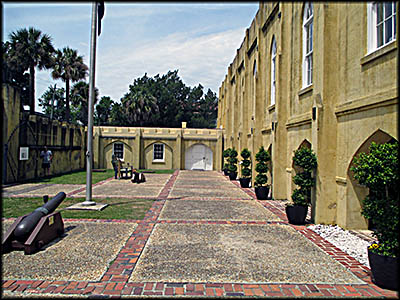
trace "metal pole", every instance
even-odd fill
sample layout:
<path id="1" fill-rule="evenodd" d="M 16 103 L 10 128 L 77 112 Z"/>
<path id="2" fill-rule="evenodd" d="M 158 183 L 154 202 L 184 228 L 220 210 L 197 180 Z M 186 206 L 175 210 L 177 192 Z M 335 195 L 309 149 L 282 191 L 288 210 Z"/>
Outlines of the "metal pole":
<path id="1" fill-rule="evenodd" d="M 82 202 L 82 205 L 94 205 L 97 203 L 92 200 L 92 173 L 93 151 L 93 108 L 94 104 L 95 72 L 95 61 L 96 51 L 97 29 L 97 2 L 93 2 L 92 7 L 92 19 L 91 34 L 90 57 L 89 89 L 88 117 L 87 141 L 86 166 L 87 170 L 86 183 L 86 201 Z"/>

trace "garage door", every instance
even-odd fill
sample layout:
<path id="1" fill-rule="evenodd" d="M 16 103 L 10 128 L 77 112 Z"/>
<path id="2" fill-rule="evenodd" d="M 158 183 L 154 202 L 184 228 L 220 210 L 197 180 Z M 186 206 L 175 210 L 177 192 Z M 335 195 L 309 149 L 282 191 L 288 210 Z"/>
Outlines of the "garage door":
<path id="1" fill-rule="evenodd" d="M 186 151 L 185 156 L 185 169 L 188 170 L 212 170 L 213 168 L 213 157 L 212 150 L 208 147 L 202 144 L 197 144 L 192 146 Z"/>

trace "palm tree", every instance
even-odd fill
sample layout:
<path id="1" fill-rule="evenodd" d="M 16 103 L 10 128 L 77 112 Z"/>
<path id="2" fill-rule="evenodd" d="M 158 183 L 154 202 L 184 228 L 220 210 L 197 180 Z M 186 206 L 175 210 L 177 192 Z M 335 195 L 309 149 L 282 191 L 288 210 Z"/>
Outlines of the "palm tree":
<path id="1" fill-rule="evenodd" d="M 87 75 L 88 68 L 83 61 L 83 57 L 78 55 L 77 50 L 74 50 L 68 47 L 65 47 L 61 50 L 57 49 L 55 56 L 55 60 L 53 68 L 52 75 L 53 79 L 62 79 L 66 84 L 66 109 L 65 120 L 68 122 L 70 119 L 70 103 L 69 99 L 70 81 L 75 82 L 85 78 Z"/>
<path id="2" fill-rule="evenodd" d="M 88 113 L 89 91 L 89 84 L 83 81 L 79 81 L 73 85 L 70 95 L 72 104 L 76 110 L 76 119 L 83 123 L 81 124 L 88 125 Z M 99 92 L 97 88 L 95 88 L 94 101 L 93 99 L 94 104 L 97 103 L 98 99 Z"/>
<path id="3" fill-rule="evenodd" d="M 30 112 L 33 114 L 35 110 L 35 67 L 39 67 L 39 70 L 52 68 L 53 58 L 52 56 L 55 50 L 52 44 L 51 37 L 32 27 L 27 28 L 29 29 L 21 29 L 11 33 L 9 37 L 10 41 L 8 56 L 8 64 L 11 66 L 19 66 L 19 69 L 24 71 L 29 70 L 30 78 L 29 84 L 30 90 L 29 102 L 30 108 Z"/>
<path id="4" fill-rule="evenodd" d="M 152 115 L 158 113 L 159 109 L 157 103 L 157 99 L 152 95 L 148 93 L 141 91 L 137 91 L 134 93 L 130 92 L 130 93 L 125 94 L 121 101 L 123 105 L 129 124 L 129 125 L 142 126 L 146 125 L 146 123 Z"/>

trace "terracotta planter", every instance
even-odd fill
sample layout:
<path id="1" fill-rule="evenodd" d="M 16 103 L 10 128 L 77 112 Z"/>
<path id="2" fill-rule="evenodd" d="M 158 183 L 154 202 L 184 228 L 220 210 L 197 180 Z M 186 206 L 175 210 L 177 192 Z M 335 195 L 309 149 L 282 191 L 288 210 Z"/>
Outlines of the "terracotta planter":
<path id="1" fill-rule="evenodd" d="M 237 174 L 237 172 L 229 172 L 229 175 L 228 175 L 231 181 L 232 180 L 236 180 Z"/>
<path id="2" fill-rule="evenodd" d="M 242 188 L 249 188 L 250 186 L 250 182 L 251 178 L 239 178 L 239 181 Z"/>
<path id="3" fill-rule="evenodd" d="M 292 205 L 294 206 L 286 206 L 286 213 L 289 223 L 295 225 L 304 225 L 308 210 L 308 206 L 296 205 Z"/>
<path id="4" fill-rule="evenodd" d="M 267 200 L 268 198 L 269 191 L 269 187 L 267 186 L 262 186 L 260 187 L 255 187 L 255 193 L 258 200 Z"/>
<path id="5" fill-rule="evenodd" d="M 398 261 L 398 257 L 391 257 L 378 254 L 373 252 L 368 249 L 368 254 L 369 262 L 371 270 L 371 277 L 373 282 L 378 286 L 382 288 L 398 291 L 399 287 L 398 280 L 399 282 Z"/>

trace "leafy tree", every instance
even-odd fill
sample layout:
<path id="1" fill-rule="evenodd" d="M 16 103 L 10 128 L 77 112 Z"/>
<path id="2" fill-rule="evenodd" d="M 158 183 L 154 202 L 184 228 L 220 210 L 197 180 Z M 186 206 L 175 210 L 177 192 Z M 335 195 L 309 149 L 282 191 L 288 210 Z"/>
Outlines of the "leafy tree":
<path id="1" fill-rule="evenodd" d="M 29 84 L 30 78 L 29 73 L 25 72 L 25 71 L 21 66 L 21 64 L 13 64 L 10 60 L 9 53 L 11 44 L 7 41 L 8 42 L 2 42 L 2 73 L 3 82 L 9 83 L 18 88 L 20 92 L 21 106 L 25 105 L 29 105 L 29 95 L 30 91 Z"/>
<path id="2" fill-rule="evenodd" d="M 57 50 L 55 54 L 55 59 L 52 74 L 53 79 L 62 79 L 66 84 L 66 101 L 65 120 L 68 122 L 70 119 L 70 102 L 69 98 L 70 86 L 70 82 L 76 82 L 86 77 L 88 68 L 83 61 L 83 57 L 78 55 L 77 49 L 76 51 L 68 47 L 65 47 L 61 50 Z"/>
<path id="3" fill-rule="evenodd" d="M 81 122 L 84 126 L 88 124 L 88 112 L 89 90 L 89 84 L 83 81 L 79 81 L 73 85 L 70 95 L 73 108 L 75 108 L 76 120 Z M 94 104 L 96 104 L 98 100 L 99 91 L 95 87 L 95 93 Z"/>
<path id="4" fill-rule="evenodd" d="M 294 190 L 292 194 L 292 200 L 295 205 L 301 205 L 306 206 L 311 203 L 311 189 L 315 184 L 315 180 L 312 176 L 312 172 L 317 166 L 317 159 L 315 154 L 312 149 L 306 147 L 302 147 L 296 151 L 293 157 L 293 161 L 294 165 L 301 168 L 301 172 L 298 172 L 293 178 L 293 182 L 300 187 Z"/>
<path id="5" fill-rule="evenodd" d="M 124 112 L 124 109 L 121 103 L 115 102 L 112 107 L 111 110 L 110 114 L 111 118 L 111 123 L 108 125 L 119 126 L 126 126 L 127 123 L 128 125 L 128 121 L 126 116 Z"/>
<path id="6" fill-rule="evenodd" d="M 95 109 L 95 113 L 94 117 L 95 119 L 94 123 L 99 126 L 104 125 L 109 125 L 109 120 L 111 116 L 112 108 L 114 104 L 113 100 L 108 96 L 102 96 L 100 100 Z"/>
<path id="7" fill-rule="evenodd" d="M 250 170 L 251 160 L 249 159 L 251 156 L 251 152 L 246 148 L 245 148 L 241 151 L 242 161 L 242 165 L 241 163 L 242 170 L 242 174 L 243 178 L 250 178 L 251 176 L 251 168 Z"/>
<path id="8" fill-rule="evenodd" d="M 50 85 L 48 88 L 38 100 L 39 102 L 39 106 L 42 106 L 44 113 L 50 116 L 53 109 L 53 119 L 56 120 L 62 121 L 64 117 L 65 113 L 65 92 L 64 88 L 56 88 Z"/>
<path id="9" fill-rule="evenodd" d="M 400 255 L 400 249 L 398 237 L 399 227 L 399 171 L 398 150 L 399 146 L 397 140 L 392 143 L 378 144 L 372 142 L 370 146 L 369 153 L 362 153 L 357 157 L 355 157 L 353 165 L 350 169 L 354 174 L 355 179 L 361 184 L 369 189 L 369 195 L 363 200 L 362 215 L 369 220 L 373 222 L 374 226 L 373 231 L 379 242 L 379 248 L 369 248 L 374 252 L 384 255 L 396 257 Z"/>
<path id="10" fill-rule="evenodd" d="M 154 114 L 158 113 L 157 99 L 152 95 L 148 92 L 143 90 L 138 90 L 136 91 L 132 91 L 124 95 L 124 96 L 121 100 L 123 105 L 123 109 L 127 118 L 128 124 L 132 126 L 144 126 L 149 125 L 148 119 Z"/>
<path id="11" fill-rule="evenodd" d="M 270 154 L 265 150 L 263 146 L 261 146 L 256 154 L 255 159 L 257 162 L 255 169 L 256 172 L 258 173 L 255 178 L 255 187 L 258 187 L 267 186 L 267 180 L 268 164 L 267 164 L 271 159 Z"/>
<path id="12" fill-rule="evenodd" d="M 132 85 L 129 86 L 129 92 L 121 99 L 123 111 L 128 122 L 123 125 L 133 124 L 138 126 L 171 127 L 180 127 L 182 122 L 186 121 L 190 127 L 215 128 L 215 123 L 217 115 L 217 97 L 210 89 L 205 96 L 201 84 L 193 88 L 186 86 L 178 75 L 178 70 L 175 70 L 161 76 L 158 74 L 153 78 L 148 77 L 147 74 L 140 78 L 135 79 Z"/>
<path id="13" fill-rule="evenodd" d="M 55 51 L 50 36 L 41 32 L 41 31 L 30 26 L 28 29 L 20 29 L 15 32 L 13 32 L 9 35 L 10 41 L 7 61 L 9 66 L 14 67 L 20 74 L 29 69 L 29 98 L 30 112 L 34 114 L 35 108 L 35 67 L 39 67 L 39 70 L 52 68 L 53 62 L 53 58 L 52 56 Z"/>
<path id="14" fill-rule="evenodd" d="M 216 94 L 209 89 L 207 92 L 207 94 L 199 98 L 195 103 L 195 107 L 196 107 L 193 111 L 190 121 L 190 127 L 207 128 L 215 128 L 216 126 L 217 113 L 218 99 L 216 96 Z"/>

